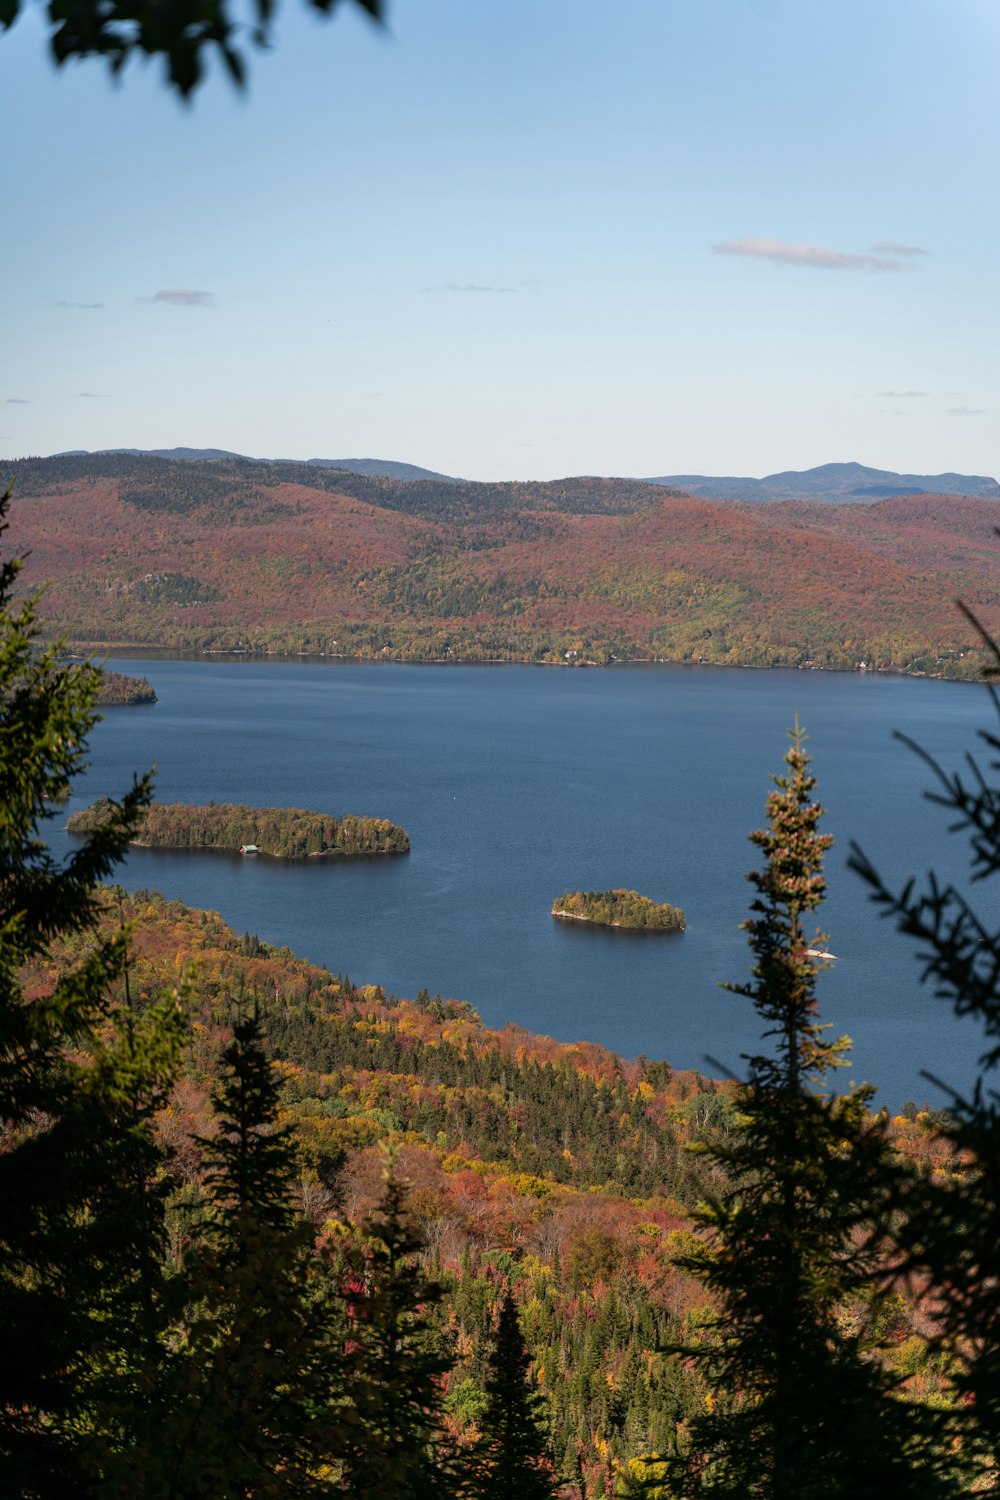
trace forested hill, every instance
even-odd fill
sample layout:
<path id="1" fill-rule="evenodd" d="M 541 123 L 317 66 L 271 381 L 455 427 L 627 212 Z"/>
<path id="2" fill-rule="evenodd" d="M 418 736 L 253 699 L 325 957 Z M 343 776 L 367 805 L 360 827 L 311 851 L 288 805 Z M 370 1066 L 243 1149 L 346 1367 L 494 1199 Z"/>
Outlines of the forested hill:
<path id="1" fill-rule="evenodd" d="M 722 503 L 626 479 L 579 478 L 547 483 L 474 484 L 353 474 L 296 464 L 274 465 L 227 459 L 202 462 L 108 453 L 16 463 L 12 545 L 32 553 L 31 582 L 49 584 L 41 605 L 53 628 L 82 645 L 311 653 L 411 659 L 595 662 L 648 658 L 736 665 L 891 669 L 971 677 L 981 666 L 977 634 L 951 603 L 959 595 L 994 629 L 1000 627 L 999 501 L 923 494 L 858 505 Z"/>
<path id="2" fill-rule="evenodd" d="M 342 459 L 314 458 L 299 460 L 252 459 L 231 450 L 175 447 L 167 449 L 141 449 L 127 448 L 98 450 L 92 455 L 90 450 L 69 450 L 54 456 L 59 457 L 83 456 L 100 456 L 110 454 L 123 454 L 189 461 L 201 461 L 215 459 L 239 460 L 244 462 L 285 463 L 341 470 L 362 475 L 380 475 L 403 480 L 438 480 L 444 482 L 462 483 L 459 479 L 408 463 L 391 460 L 346 458 Z"/>
<path id="3" fill-rule="evenodd" d="M 318 1228 L 364 1219 L 383 1191 L 384 1146 L 392 1141 L 428 1268 L 448 1289 L 443 1309 L 456 1359 L 446 1378 L 446 1410 L 459 1435 L 478 1419 L 489 1311 L 506 1286 L 516 1299 L 552 1432 L 555 1470 L 571 1494 L 590 1500 L 617 1494 L 630 1460 L 669 1447 L 678 1428 L 705 1405 L 706 1388 L 690 1367 L 657 1356 L 664 1345 L 691 1337 L 705 1323 L 706 1294 L 675 1262 L 691 1241 L 691 1212 L 719 1183 L 718 1170 L 698 1148 L 731 1136 L 734 1086 L 644 1059 L 628 1062 L 594 1043 L 562 1044 L 517 1027 L 487 1028 L 469 1005 L 423 992 L 410 1001 L 332 973 L 228 928 L 219 917 L 149 893 L 109 893 L 101 926 L 109 933 L 128 921 L 130 992 L 138 1013 L 191 969 L 186 999 L 191 1026 L 182 1075 L 156 1121 L 157 1143 L 169 1162 L 168 1225 L 179 1241 L 187 1234 L 200 1193 L 199 1145 L 214 1129 L 210 1098 L 236 1009 L 252 995 L 281 1084 L 281 1122 L 293 1126 L 299 1157 L 297 1203 Z M 941 1379 L 916 1333 L 918 1310 L 899 1297 L 888 1309 L 900 1373 L 915 1391 L 936 1394 Z M 938 1147 L 928 1118 L 909 1108 L 893 1125 L 902 1152 L 928 1160 Z M 26 974 L 27 999 L 49 992 L 55 977 L 80 957 L 76 938 Z"/>
<path id="4" fill-rule="evenodd" d="M 123 499 L 150 512 L 182 514 L 219 505 L 224 496 L 234 514 L 246 508 L 250 496 L 287 484 L 353 497 L 373 506 L 440 520 L 500 519 L 524 511 L 551 511 L 575 514 L 630 514 L 651 505 L 650 483 L 642 480 L 582 476 L 547 482 L 518 481 L 482 483 L 454 480 L 444 476 L 421 479 L 335 469 L 318 463 L 270 462 L 234 456 L 201 461 L 112 452 L 13 461 L 18 498 L 47 494 L 82 480 L 111 480 L 123 487 Z"/>

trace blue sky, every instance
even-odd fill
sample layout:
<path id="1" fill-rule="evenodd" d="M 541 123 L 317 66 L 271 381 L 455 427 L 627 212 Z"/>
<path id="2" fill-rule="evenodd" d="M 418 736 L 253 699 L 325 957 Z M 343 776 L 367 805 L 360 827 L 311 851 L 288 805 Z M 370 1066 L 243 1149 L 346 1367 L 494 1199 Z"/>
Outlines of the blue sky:
<path id="1" fill-rule="evenodd" d="M 54 71 L 34 10 L 0 41 L 4 127 L 4 274 L 0 282 L 0 457 L 107 446 L 217 446 L 261 456 L 390 457 L 473 478 L 700 472 L 754 474 L 848 458 L 900 471 L 997 473 L 999 300 L 997 296 L 999 3 L 981 0 L 393 0 L 384 32 L 344 5 L 329 23 L 285 0 L 271 52 L 253 56 L 245 97 L 217 75 L 187 108 L 166 94 L 157 65 L 132 64 L 116 85 L 96 59 Z"/>

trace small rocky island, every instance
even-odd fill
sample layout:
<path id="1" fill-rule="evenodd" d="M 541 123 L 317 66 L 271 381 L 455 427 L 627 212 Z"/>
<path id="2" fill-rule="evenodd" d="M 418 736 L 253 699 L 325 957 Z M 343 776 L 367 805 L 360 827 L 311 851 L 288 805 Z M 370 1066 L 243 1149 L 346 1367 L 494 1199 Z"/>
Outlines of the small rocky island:
<path id="1" fill-rule="evenodd" d="M 615 889 L 602 892 L 567 892 L 552 905 L 552 916 L 559 918 L 636 931 L 684 931 L 686 923 L 683 910 L 665 903 L 659 904 L 633 890 Z"/>
<path id="2" fill-rule="evenodd" d="M 111 671 L 102 670 L 102 682 L 96 702 L 99 707 L 114 706 L 126 706 L 157 703 L 157 695 L 147 679 Z"/>
<path id="3" fill-rule="evenodd" d="M 133 843 L 144 848 L 212 849 L 264 855 L 291 860 L 408 853 L 411 841 L 405 830 L 384 819 L 347 815 L 338 818 L 301 809 L 259 808 L 243 805 L 209 803 L 203 807 L 179 803 L 153 803 L 145 812 Z M 67 826 L 69 833 L 86 834 L 101 826 L 108 818 L 114 805 L 103 797 L 87 808 L 70 816 Z"/>

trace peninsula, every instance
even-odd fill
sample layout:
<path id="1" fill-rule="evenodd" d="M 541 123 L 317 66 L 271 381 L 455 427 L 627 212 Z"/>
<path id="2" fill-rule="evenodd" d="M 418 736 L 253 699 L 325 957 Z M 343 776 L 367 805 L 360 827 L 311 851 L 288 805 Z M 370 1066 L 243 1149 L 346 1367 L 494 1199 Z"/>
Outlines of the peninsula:
<path id="1" fill-rule="evenodd" d="M 153 803 L 146 811 L 133 843 L 141 847 L 192 849 L 205 848 L 262 854 L 290 860 L 331 857 L 405 853 L 411 848 L 407 831 L 384 819 L 346 815 L 339 818 L 295 808 L 263 808 L 214 802 L 202 807 L 180 803 Z M 91 806 L 70 816 L 67 826 L 70 833 L 85 834 L 100 826 L 108 817 L 112 803 L 102 797 Z"/>
<path id="2" fill-rule="evenodd" d="M 684 910 L 665 903 L 659 904 L 633 890 L 619 888 L 601 892 L 567 892 L 553 904 L 552 915 L 558 918 L 588 922 L 592 924 L 641 931 L 683 931 L 686 924 Z"/>

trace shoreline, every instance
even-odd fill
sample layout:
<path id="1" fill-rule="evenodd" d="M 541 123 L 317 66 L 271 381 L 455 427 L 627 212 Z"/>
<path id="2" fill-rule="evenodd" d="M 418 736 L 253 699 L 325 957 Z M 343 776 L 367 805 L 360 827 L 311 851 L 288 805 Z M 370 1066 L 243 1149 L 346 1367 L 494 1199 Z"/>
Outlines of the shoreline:
<path id="1" fill-rule="evenodd" d="M 592 926 L 632 933 L 639 935 L 674 935 L 686 931 L 686 926 L 674 927 L 649 925 L 643 926 L 633 926 L 619 921 L 603 922 L 579 913 L 560 911 L 553 909 L 550 914 L 554 919 L 579 922 Z"/>
<path id="2" fill-rule="evenodd" d="M 333 849 L 308 852 L 300 856 L 275 854 L 259 848 L 252 854 L 245 854 L 241 848 L 235 846 L 152 843 L 132 838 L 128 843 L 128 847 L 157 852 L 188 854 L 218 854 L 249 859 L 263 858 L 283 863 L 305 864 L 311 860 L 317 861 L 377 858 L 409 855 L 410 849 L 393 849 L 349 851 Z M 63 825 L 63 831 L 75 838 L 83 838 L 87 835 L 69 829 L 68 825 Z"/>
<path id="3" fill-rule="evenodd" d="M 788 671 L 820 674 L 885 677 L 944 682 L 969 686 L 983 686 L 984 678 L 861 664 L 853 667 L 820 666 L 814 663 L 784 663 L 761 665 L 751 663 L 683 660 L 664 657 L 628 657 L 602 661 L 592 660 L 536 660 L 531 658 L 442 656 L 433 658 L 306 651 L 282 651 L 241 647 L 173 647 L 103 642 L 68 642 L 69 649 L 85 657 L 104 653 L 106 659 L 124 658 L 137 660 L 192 661 L 220 660 L 258 662 L 323 663 L 342 666 L 477 667 L 487 668 L 524 667 L 570 670 L 664 670 L 668 671 L 729 670 L 760 673 Z"/>

